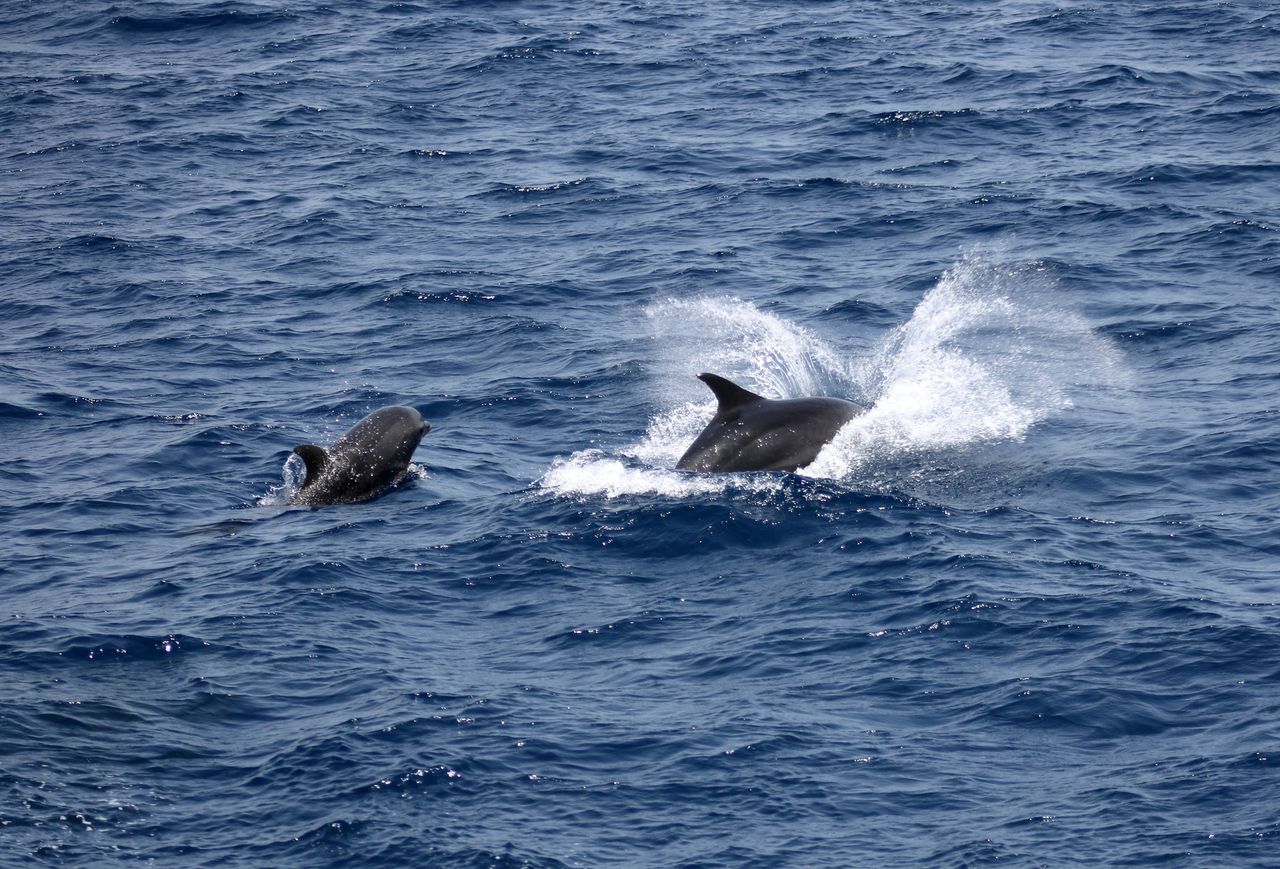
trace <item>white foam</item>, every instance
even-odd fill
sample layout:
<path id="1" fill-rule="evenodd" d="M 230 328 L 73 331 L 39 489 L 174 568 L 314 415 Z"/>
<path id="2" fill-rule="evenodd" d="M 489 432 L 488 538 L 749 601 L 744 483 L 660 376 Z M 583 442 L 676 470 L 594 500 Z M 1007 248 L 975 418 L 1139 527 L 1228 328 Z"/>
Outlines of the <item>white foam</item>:
<path id="1" fill-rule="evenodd" d="M 688 497 L 714 495 L 731 489 L 758 492 L 777 490 L 782 483 L 776 478 L 747 474 L 704 475 L 652 467 L 637 467 L 595 449 L 575 453 L 567 459 L 556 459 L 538 484 L 543 488 L 560 496 L 602 496 L 608 498 L 638 495 L 657 495 L 671 497 Z"/>

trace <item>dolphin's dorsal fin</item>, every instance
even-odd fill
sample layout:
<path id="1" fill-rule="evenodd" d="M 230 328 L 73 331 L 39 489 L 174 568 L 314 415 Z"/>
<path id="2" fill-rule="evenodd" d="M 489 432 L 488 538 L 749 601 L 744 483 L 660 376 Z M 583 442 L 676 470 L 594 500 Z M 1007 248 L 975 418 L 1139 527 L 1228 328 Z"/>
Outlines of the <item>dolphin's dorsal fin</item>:
<path id="1" fill-rule="evenodd" d="M 327 453 L 322 447 L 312 444 L 305 444 L 294 447 L 293 451 L 303 459 L 306 469 L 306 474 L 301 488 L 305 489 L 314 483 L 322 474 L 329 462 L 329 457 Z"/>
<path id="2" fill-rule="evenodd" d="M 736 411 L 752 403 L 763 400 L 763 397 L 744 388 L 723 377 L 709 373 L 702 373 L 697 377 L 708 385 L 718 400 L 717 416 L 722 415 Z"/>

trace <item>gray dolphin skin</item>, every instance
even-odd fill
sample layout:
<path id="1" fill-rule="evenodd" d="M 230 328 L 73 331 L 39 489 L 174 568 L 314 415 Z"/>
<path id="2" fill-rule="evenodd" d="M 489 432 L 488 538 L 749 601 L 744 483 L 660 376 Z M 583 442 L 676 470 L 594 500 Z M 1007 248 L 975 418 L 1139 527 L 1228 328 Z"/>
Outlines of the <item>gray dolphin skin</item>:
<path id="1" fill-rule="evenodd" d="M 422 438 L 431 428 L 416 409 L 403 406 L 389 406 L 370 413 L 327 449 L 311 444 L 299 445 L 292 450 L 304 460 L 306 473 L 301 489 L 289 504 L 314 506 L 357 502 L 371 498 L 402 479 L 407 471 L 414 452 Z"/>
<path id="2" fill-rule="evenodd" d="M 843 399 L 821 397 L 775 400 L 767 399 L 715 374 L 703 373 L 697 376 L 711 388 L 719 403 L 714 417 L 677 463 L 677 469 L 703 472 L 794 471 L 813 462 L 822 448 L 834 438 L 844 424 L 865 410 L 859 406 Z"/>

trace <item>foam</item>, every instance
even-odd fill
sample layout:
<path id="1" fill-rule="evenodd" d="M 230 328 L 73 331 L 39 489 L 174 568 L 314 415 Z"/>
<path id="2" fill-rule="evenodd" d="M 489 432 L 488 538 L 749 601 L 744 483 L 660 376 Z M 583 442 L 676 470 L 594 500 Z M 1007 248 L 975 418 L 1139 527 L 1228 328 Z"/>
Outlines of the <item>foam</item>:
<path id="1" fill-rule="evenodd" d="M 738 490 L 756 493 L 775 491 L 781 487 L 781 479 L 757 474 L 734 474 L 704 475 L 647 466 L 638 466 L 597 450 L 588 450 L 575 453 L 567 459 L 557 459 L 538 483 L 542 488 L 560 496 L 601 496 L 612 499 L 626 496 L 653 495 L 677 498 L 717 495 L 730 490 Z"/>

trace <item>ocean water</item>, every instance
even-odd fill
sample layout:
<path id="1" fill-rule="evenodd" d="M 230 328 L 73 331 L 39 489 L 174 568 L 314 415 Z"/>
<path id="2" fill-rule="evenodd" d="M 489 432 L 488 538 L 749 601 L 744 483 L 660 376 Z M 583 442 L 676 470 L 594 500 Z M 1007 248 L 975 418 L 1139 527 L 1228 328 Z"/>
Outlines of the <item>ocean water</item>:
<path id="1" fill-rule="evenodd" d="M 880 3 L 469 2 L 362 4 L 208 2 L 9 3 L 0 9 L 0 833 L 3 865 L 420 866 L 1280 865 L 1280 310 L 1280 8 L 1272 3 Z M 714 407 L 696 373 L 713 370 L 769 396 L 844 395 L 868 407 L 802 472 L 698 476 L 673 467 Z M 318 509 L 288 507 L 295 443 L 330 443 L 372 409 L 400 402 L 433 422 L 409 479 L 377 501 Z"/>

